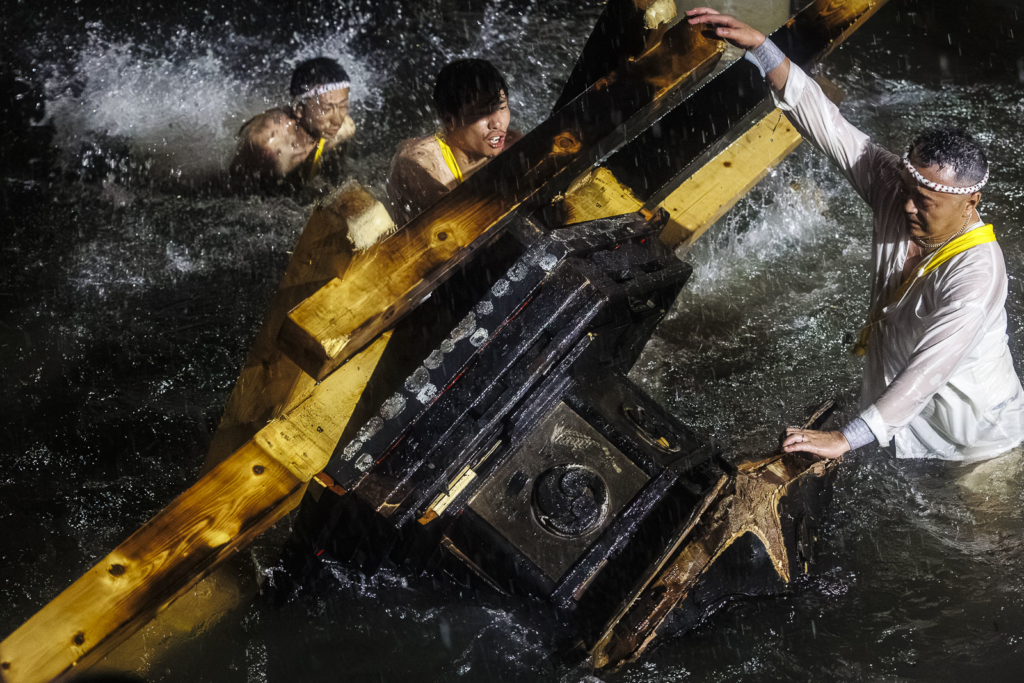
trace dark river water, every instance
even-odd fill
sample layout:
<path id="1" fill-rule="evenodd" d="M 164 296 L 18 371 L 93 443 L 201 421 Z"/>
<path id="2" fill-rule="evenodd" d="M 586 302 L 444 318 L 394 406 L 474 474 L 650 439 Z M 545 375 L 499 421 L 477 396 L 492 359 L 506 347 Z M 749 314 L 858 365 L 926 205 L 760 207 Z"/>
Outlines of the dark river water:
<path id="1" fill-rule="evenodd" d="M 397 141 L 432 129 L 429 91 L 440 64 L 462 56 L 488 56 L 509 75 L 515 124 L 527 130 L 545 117 L 600 10 L 601 2 L 429 0 L 290 3 L 262 0 L 245 4 L 8 3 L 0 20 L 3 88 L 45 101 L 45 119 L 32 126 L 10 114 L 2 132 L 0 289 L 0 638 L 8 634 L 195 480 L 234 379 L 311 207 L 311 196 L 245 197 L 226 192 L 221 177 L 239 125 L 253 114 L 283 101 L 291 66 L 312 55 L 337 55 L 351 72 L 358 134 L 347 172 L 377 190 Z M 138 658 L 135 673 L 149 681 L 805 681 L 1017 681 L 1024 666 L 1024 558 L 1021 466 L 1011 461 L 973 470 L 930 462 L 900 462 L 869 448 L 841 465 L 812 575 L 784 596 L 735 602 L 686 635 L 661 640 L 640 663 L 598 674 L 554 664 L 552 633 L 542 610 L 477 594 L 455 595 L 426 577 L 391 571 L 368 577 L 334 564 L 324 584 L 280 606 L 249 597 L 218 623 Z M 832 168 L 805 144 L 702 238 L 688 256 L 696 274 L 631 375 L 686 422 L 738 455 L 770 451 L 780 430 L 825 398 L 840 397 L 845 415 L 853 414 L 862 364 L 847 353 L 843 336 L 859 327 L 867 301 L 870 214 Z M 996 229 L 1010 272 L 1009 335 L 1020 373 L 1024 322 L 1024 9 L 1009 1 L 893 0 L 828 61 L 826 74 L 847 92 L 844 114 L 883 144 L 901 150 L 921 126 L 950 122 L 968 126 L 991 150 L 992 180 L 984 192 L 982 214 Z M 272 576 L 285 523 L 243 554 L 238 565 L 256 581 Z"/>

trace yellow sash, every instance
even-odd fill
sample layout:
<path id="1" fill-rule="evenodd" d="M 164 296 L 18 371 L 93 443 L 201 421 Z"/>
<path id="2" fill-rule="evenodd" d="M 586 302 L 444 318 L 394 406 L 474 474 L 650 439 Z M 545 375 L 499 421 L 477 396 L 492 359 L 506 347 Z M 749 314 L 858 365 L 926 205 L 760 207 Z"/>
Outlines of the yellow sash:
<path id="1" fill-rule="evenodd" d="M 464 180 L 463 175 L 460 169 L 453 153 L 450 147 L 439 133 L 435 136 L 442 154 L 442 156 L 447 166 L 452 173 L 457 183 L 461 184 Z"/>
<path id="2" fill-rule="evenodd" d="M 321 159 L 324 148 L 325 147 L 326 139 L 321 136 L 318 141 L 310 163 L 303 175 L 303 179 L 308 181 L 315 177 L 319 174 L 321 166 Z"/>
<path id="3" fill-rule="evenodd" d="M 987 224 L 981 227 L 973 229 L 948 243 L 931 255 L 928 260 L 914 271 L 913 276 L 902 283 L 883 308 L 886 308 L 899 302 L 914 285 L 923 278 L 956 255 L 978 245 L 996 241 L 992 224 Z M 852 352 L 858 355 L 864 355 L 866 351 L 875 327 L 883 321 L 886 316 L 881 309 L 875 311 L 861 330 L 860 337 Z"/>

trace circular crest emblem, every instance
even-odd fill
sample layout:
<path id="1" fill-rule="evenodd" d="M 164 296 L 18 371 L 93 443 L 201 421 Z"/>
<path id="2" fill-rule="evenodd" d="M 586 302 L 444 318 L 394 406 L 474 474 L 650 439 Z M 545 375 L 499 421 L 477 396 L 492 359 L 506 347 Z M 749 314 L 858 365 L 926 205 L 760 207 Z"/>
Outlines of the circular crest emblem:
<path id="1" fill-rule="evenodd" d="M 562 464 L 548 469 L 536 479 L 532 499 L 535 516 L 542 527 L 555 534 L 566 537 L 575 537 L 583 535 L 599 526 L 606 519 L 608 508 L 608 488 L 603 479 L 592 469 L 576 464 Z"/>

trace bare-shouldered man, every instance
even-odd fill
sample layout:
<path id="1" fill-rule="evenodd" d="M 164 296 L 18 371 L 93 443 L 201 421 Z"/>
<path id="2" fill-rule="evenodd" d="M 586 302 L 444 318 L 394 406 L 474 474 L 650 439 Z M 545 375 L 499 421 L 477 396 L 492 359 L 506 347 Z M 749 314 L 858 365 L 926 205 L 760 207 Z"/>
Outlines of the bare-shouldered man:
<path id="1" fill-rule="evenodd" d="M 298 63 L 293 73 L 290 88 L 291 106 L 268 110 L 247 122 L 240 130 L 238 148 L 231 165 L 231 174 L 263 180 L 282 179 L 296 173 L 304 182 L 316 176 L 326 155 L 354 136 L 356 126 L 349 116 L 350 83 L 346 71 L 333 59 L 321 57 Z"/>
<path id="2" fill-rule="evenodd" d="M 447 64 L 439 73 L 434 89 L 433 98 L 441 125 L 441 132 L 427 136 L 402 141 L 390 165 L 387 190 L 395 224 L 401 226 L 449 192 L 517 140 L 521 135 L 509 129 L 510 117 L 507 82 L 498 69 L 488 61 L 479 59 L 464 59 Z"/>

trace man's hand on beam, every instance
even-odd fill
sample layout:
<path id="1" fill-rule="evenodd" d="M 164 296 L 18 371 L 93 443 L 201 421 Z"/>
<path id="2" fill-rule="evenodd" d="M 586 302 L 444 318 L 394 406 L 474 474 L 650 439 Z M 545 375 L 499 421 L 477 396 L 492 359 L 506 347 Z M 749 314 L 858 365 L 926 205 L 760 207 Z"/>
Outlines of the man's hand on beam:
<path id="1" fill-rule="evenodd" d="M 730 15 L 723 14 L 712 8 L 706 7 L 699 7 L 686 11 L 687 20 L 690 25 L 706 24 L 714 28 L 714 35 L 734 46 L 748 51 L 752 51 L 760 47 L 767 39 L 765 35 Z M 772 88 L 782 92 L 788 79 L 790 64 L 788 58 L 765 75 Z"/>
<path id="2" fill-rule="evenodd" d="M 766 40 L 766 36 L 748 25 L 729 15 L 723 14 L 712 8 L 706 7 L 699 7 L 686 11 L 688 21 L 691 25 L 702 24 L 710 24 L 715 27 L 715 35 L 736 47 L 746 50 L 752 50 L 758 47 Z"/>
<path id="3" fill-rule="evenodd" d="M 783 452 L 805 452 L 829 459 L 835 459 L 840 457 L 851 449 L 845 436 L 840 431 L 826 431 L 808 430 L 791 427 L 786 430 L 782 446 Z"/>

